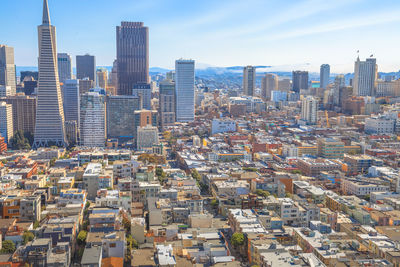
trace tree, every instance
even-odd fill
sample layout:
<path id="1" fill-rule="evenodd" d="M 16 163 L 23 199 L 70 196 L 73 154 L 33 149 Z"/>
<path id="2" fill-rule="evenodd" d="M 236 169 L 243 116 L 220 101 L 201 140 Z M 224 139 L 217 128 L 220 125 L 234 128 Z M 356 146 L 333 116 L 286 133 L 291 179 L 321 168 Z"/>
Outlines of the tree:
<path id="1" fill-rule="evenodd" d="M 201 180 L 201 176 L 200 175 L 196 169 L 193 169 L 191 173 L 192 178 L 194 179 L 198 182 L 202 181 Z"/>
<path id="2" fill-rule="evenodd" d="M 210 201 L 212 202 L 210 203 L 213 208 L 216 209 L 218 206 L 219 205 L 218 200 L 214 199 Z"/>
<path id="3" fill-rule="evenodd" d="M 125 216 L 123 216 L 122 222 L 125 230 L 127 234 L 128 232 L 128 235 L 131 231 L 131 221 Z"/>
<path id="4" fill-rule="evenodd" d="M 236 248 L 243 245 L 244 243 L 244 235 L 241 233 L 240 233 L 237 232 L 232 235 L 231 240 L 232 245 Z"/>
<path id="5" fill-rule="evenodd" d="M 18 130 L 11 139 L 10 142 L 11 144 L 11 148 L 15 150 L 29 150 L 32 148 L 28 139 L 21 130 Z"/>
<path id="6" fill-rule="evenodd" d="M 40 222 L 39 221 L 35 221 L 33 227 L 35 229 L 39 227 L 40 226 Z"/>
<path id="7" fill-rule="evenodd" d="M 57 159 L 55 158 L 53 158 L 51 159 L 49 165 L 50 163 L 50 167 L 54 167 L 55 165 L 55 163 Z"/>
<path id="8" fill-rule="evenodd" d="M 256 192 L 256 194 L 259 196 L 263 196 L 261 197 L 267 198 L 270 194 L 269 192 L 261 189 L 257 189 Z"/>
<path id="9" fill-rule="evenodd" d="M 33 233 L 29 231 L 25 231 L 23 234 L 22 239 L 23 239 L 23 243 L 24 245 L 33 240 L 34 239 L 34 235 Z"/>
<path id="10" fill-rule="evenodd" d="M 86 241 L 87 235 L 87 231 L 83 230 L 79 232 L 77 239 L 78 244 L 80 245 L 84 245 Z"/>
<path id="11" fill-rule="evenodd" d="M 13 242 L 10 240 L 6 240 L 2 242 L 2 250 L 1 248 L 0 253 L 5 254 L 9 253 L 13 253 L 16 249 L 14 242 Z"/>

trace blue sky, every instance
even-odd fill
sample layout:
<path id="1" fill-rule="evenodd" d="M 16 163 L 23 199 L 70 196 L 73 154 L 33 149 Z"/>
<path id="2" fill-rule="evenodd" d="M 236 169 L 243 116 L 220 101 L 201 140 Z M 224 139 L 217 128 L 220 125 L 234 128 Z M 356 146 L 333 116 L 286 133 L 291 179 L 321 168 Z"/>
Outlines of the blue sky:
<path id="1" fill-rule="evenodd" d="M 400 67 L 399 45 L 400 41 L 400 1 L 395 0 L 226 0 L 59 0 L 49 0 L 50 12 L 52 22 L 57 28 L 57 40 L 58 52 L 67 52 L 74 57 L 78 54 L 90 53 L 96 56 L 98 65 L 111 65 L 116 53 L 115 44 L 115 28 L 122 20 L 133 21 L 143 21 L 150 30 L 150 66 L 173 68 L 175 59 L 183 57 L 195 59 L 199 63 L 217 66 L 250 65 L 271 65 L 282 70 L 300 69 L 318 71 L 321 64 L 330 63 L 332 72 L 339 73 L 352 72 L 357 50 L 360 50 L 360 58 L 368 57 L 371 53 L 376 56 L 380 71 L 398 71 Z M 20 66 L 31 66 L 37 63 L 37 25 L 41 24 L 42 0 L 1 0 L 0 17 L 0 43 L 15 47 L 16 64 Z"/>

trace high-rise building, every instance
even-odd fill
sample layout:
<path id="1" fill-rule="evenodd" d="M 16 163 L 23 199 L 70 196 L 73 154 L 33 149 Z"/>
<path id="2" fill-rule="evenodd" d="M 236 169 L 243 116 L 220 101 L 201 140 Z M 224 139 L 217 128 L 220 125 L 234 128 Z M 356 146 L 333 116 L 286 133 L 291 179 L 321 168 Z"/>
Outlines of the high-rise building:
<path id="1" fill-rule="evenodd" d="M 376 63 L 376 58 L 369 58 L 364 61 L 360 61 L 359 56 L 355 63 L 354 75 L 353 84 L 354 92 L 356 96 L 375 96 L 375 92 L 377 79 L 378 67 Z"/>
<path id="2" fill-rule="evenodd" d="M 104 147 L 105 143 L 106 128 L 105 115 L 105 105 L 104 96 L 96 92 L 89 92 L 81 95 L 80 108 L 80 145 L 88 147 Z"/>
<path id="3" fill-rule="evenodd" d="M 306 71 L 293 71 L 292 74 L 292 89 L 293 91 L 298 93 L 302 89 L 308 89 L 308 72 Z"/>
<path id="4" fill-rule="evenodd" d="M 320 68 L 320 87 L 326 89 L 329 83 L 330 71 L 330 65 L 328 64 L 322 64 Z"/>
<path id="5" fill-rule="evenodd" d="M 137 83 L 149 83 L 149 29 L 141 22 L 122 22 L 121 25 L 116 27 L 117 44 L 117 68 L 118 84 L 117 91 L 118 95 L 132 95 L 133 86 Z"/>
<path id="6" fill-rule="evenodd" d="M 0 135 L 4 137 L 7 144 L 9 144 L 14 132 L 13 126 L 13 122 L 12 105 L 5 103 L 7 102 L 1 101 L 0 104 Z"/>
<path id="7" fill-rule="evenodd" d="M 11 90 L 12 90 L 10 86 L 0 85 L 0 97 L 4 97 L 11 96 L 12 92 Z"/>
<path id="8" fill-rule="evenodd" d="M 15 95 L 16 93 L 16 69 L 14 59 L 14 49 L 15 48 L 4 45 L 0 45 L 0 85 L 7 86 L 11 87 L 11 95 Z"/>
<path id="9" fill-rule="evenodd" d="M 315 98 L 311 96 L 306 96 L 308 97 L 303 98 L 301 105 L 301 119 L 309 124 L 316 124 L 317 122 L 317 118 L 318 102 Z"/>
<path id="10" fill-rule="evenodd" d="M 159 144 L 158 131 L 157 127 L 152 126 L 150 125 L 146 125 L 146 126 L 138 128 L 137 145 L 137 149 L 140 150 L 151 150 L 154 145 L 158 145 Z"/>
<path id="11" fill-rule="evenodd" d="M 278 90 L 281 91 L 288 92 L 292 90 L 292 84 L 291 79 L 287 78 L 285 78 L 278 81 Z"/>
<path id="12" fill-rule="evenodd" d="M 135 111 L 140 110 L 140 98 L 133 96 L 107 96 L 106 101 L 107 133 L 107 138 L 132 139 L 134 135 L 135 115 Z"/>
<path id="13" fill-rule="evenodd" d="M 93 81 L 88 79 L 89 78 L 79 79 L 79 93 L 82 94 L 89 92 L 90 90 L 91 89 L 95 87 Z"/>
<path id="14" fill-rule="evenodd" d="M 170 125 L 173 125 L 175 122 L 175 84 L 173 81 L 169 80 L 165 80 L 159 83 L 159 107 L 160 123 L 162 127 Z"/>
<path id="15" fill-rule="evenodd" d="M 245 66 L 243 70 L 243 89 L 244 95 L 253 96 L 254 96 L 256 87 L 256 68 L 252 66 Z"/>
<path id="16" fill-rule="evenodd" d="M 261 94 L 263 99 L 270 100 L 271 98 L 271 92 L 273 91 L 277 91 L 278 89 L 278 76 L 275 74 L 266 73 L 264 77 L 262 79 L 262 89 Z"/>
<path id="17" fill-rule="evenodd" d="M 87 78 L 92 81 L 96 84 L 96 61 L 95 56 L 92 56 L 88 54 L 84 55 L 77 55 L 76 58 L 76 74 L 77 72 L 76 78 L 78 79 L 82 79 Z"/>
<path id="18" fill-rule="evenodd" d="M 76 121 L 77 125 L 81 124 L 80 123 L 80 93 L 78 80 L 65 80 L 65 82 L 62 88 L 63 92 L 63 101 L 64 107 L 65 121 Z"/>
<path id="19" fill-rule="evenodd" d="M 334 84 L 333 89 L 332 87 L 333 93 L 333 105 L 338 106 L 340 106 L 340 88 L 345 87 L 345 79 L 344 75 L 340 74 L 335 77 Z"/>
<path id="20" fill-rule="evenodd" d="M 151 110 L 151 88 L 150 84 L 146 83 L 137 83 L 133 85 L 132 91 L 132 95 L 136 97 L 139 97 L 141 102 L 141 108 L 144 109 Z"/>
<path id="21" fill-rule="evenodd" d="M 143 127 L 149 125 L 154 126 L 158 126 L 158 114 L 156 110 L 138 110 L 134 112 L 135 119 L 134 117 L 134 138 L 138 137 L 137 136 L 137 131 L 139 127 Z"/>
<path id="22" fill-rule="evenodd" d="M 57 65 L 56 38 L 56 31 L 55 27 L 51 25 L 47 0 L 44 0 L 42 25 L 38 26 L 39 36 L 39 75 L 37 95 L 37 108 L 35 130 L 33 148 L 52 145 L 65 146 L 66 144 L 63 106 Z"/>
<path id="23" fill-rule="evenodd" d="M 195 117 L 195 90 L 194 86 L 195 82 L 195 60 L 185 60 L 181 59 L 175 61 L 175 85 L 176 107 L 176 121 L 181 122 L 189 122 L 194 121 Z"/>
<path id="24" fill-rule="evenodd" d="M 14 96 L 9 96 L 5 98 L 1 98 L 0 101 L 4 101 L 8 104 L 12 105 L 13 121 L 14 132 L 18 131 L 22 131 L 24 133 L 29 133 L 33 135 L 35 130 L 36 114 L 36 98 L 31 96 L 19 95 L 18 94 Z"/>
<path id="25" fill-rule="evenodd" d="M 69 144 L 73 145 L 77 144 L 78 138 L 78 125 L 76 121 L 65 121 L 65 126 L 66 136 Z"/>
<path id="26" fill-rule="evenodd" d="M 98 69 L 96 75 L 97 73 L 97 86 L 101 88 L 107 89 L 108 83 L 108 73 L 107 69 L 103 68 L 99 68 L 101 69 Z"/>
<path id="27" fill-rule="evenodd" d="M 57 55 L 58 67 L 59 79 L 60 83 L 64 83 L 65 81 L 66 80 L 70 80 L 72 77 L 72 62 L 71 57 L 69 54 L 65 53 L 58 53 Z"/>
<path id="28" fill-rule="evenodd" d="M 22 79 L 23 85 L 23 91 L 25 94 L 26 95 L 31 95 L 35 93 L 37 89 L 38 83 L 38 81 L 36 80 L 34 80 L 34 78 L 30 76 L 26 76 L 23 81 Z"/>

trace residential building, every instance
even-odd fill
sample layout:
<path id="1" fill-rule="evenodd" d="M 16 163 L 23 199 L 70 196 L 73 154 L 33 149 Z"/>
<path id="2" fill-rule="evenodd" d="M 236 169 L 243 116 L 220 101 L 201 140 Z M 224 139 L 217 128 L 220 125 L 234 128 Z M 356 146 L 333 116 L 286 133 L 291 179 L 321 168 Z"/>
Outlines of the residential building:
<path id="1" fill-rule="evenodd" d="M 271 95 L 273 91 L 278 91 L 278 77 L 276 74 L 266 73 L 264 77 L 262 78 L 261 93 L 262 98 L 267 100 L 271 100 Z"/>
<path id="2" fill-rule="evenodd" d="M 308 124 L 316 124 L 317 122 L 318 100 L 311 96 L 304 97 L 301 103 L 301 119 L 307 123 Z"/>
<path id="3" fill-rule="evenodd" d="M 14 132 L 19 131 L 25 132 L 29 133 L 33 135 L 35 130 L 36 112 L 36 98 L 31 96 L 18 95 L 14 96 L 10 96 L 6 98 L 0 98 L 0 101 L 4 101 L 8 104 L 12 105 L 13 122 Z"/>
<path id="4" fill-rule="evenodd" d="M 213 135 L 219 133 L 231 132 L 235 132 L 236 130 L 236 123 L 234 120 L 222 119 L 214 119 L 212 120 L 211 133 Z"/>
<path id="5" fill-rule="evenodd" d="M 14 134 L 13 117 L 12 109 L 12 105 L 5 102 L 0 102 L 0 135 L 5 138 L 5 142 L 10 145 L 11 138 L 12 138 Z"/>
<path id="6" fill-rule="evenodd" d="M 189 122 L 194 120 L 195 116 L 195 91 L 194 87 L 195 75 L 195 60 L 186 60 L 181 59 L 175 61 L 175 85 L 176 107 L 176 122 Z"/>
<path id="7" fill-rule="evenodd" d="M 80 108 L 80 142 L 82 146 L 93 147 L 104 147 L 105 143 L 106 132 L 105 109 L 105 104 L 104 97 L 96 92 L 89 92 L 81 95 Z"/>
<path id="8" fill-rule="evenodd" d="M 122 96 L 106 96 L 106 103 L 107 131 L 107 138 L 132 139 L 135 131 L 135 111 L 140 110 L 140 98 L 135 96 Z"/>
<path id="9" fill-rule="evenodd" d="M 111 188 L 113 184 L 113 172 L 108 170 L 103 169 L 101 164 L 97 163 L 89 163 L 87 166 L 83 175 L 83 186 L 87 193 L 87 198 L 94 201 L 98 190 L 103 189 Z"/>
<path id="10" fill-rule="evenodd" d="M 323 172 L 330 171 L 339 170 L 341 169 L 341 165 L 331 160 L 327 159 L 316 159 L 306 158 L 302 158 L 297 160 L 297 167 L 298 167 L 302 174 L 309 176 L 315 177 L 320 175 L 322 171 Z"/>
<path id="11" fill-rule="evenodd" d="M 157 111 L 153 110 L 138 110 L 134 111 L 134 128 L 133 135 L 135 139 L 137 136 L 137 132 L 139 127 L 143 127 L 149 125 L 157 127 L 158 125 L 158 116 Z"/>
<path id="12" fill-rule="evenodd" d="M 396 120 L 389 117 L 380 116 L 378 117 L 374 117 L 366 118 L 365 121 L 365 127 L 364 129 L 366 134 L 392 134 L 395 132 L 395 128 Z"/>
<path id="13" fill-rule="evenodd" d="M 243 91 L 244 95 L 249 96 L 255 96 L 256 82 L 256 68 L 252 66 L 245 66 L 243 70 Z"/>
<path id="14" fill-rule="evenodd" d="M 329 83 L 330 75 L 330 65 L 328 64 L 322 64 L 320 68 L 320 87 L 326 89 Z"/>

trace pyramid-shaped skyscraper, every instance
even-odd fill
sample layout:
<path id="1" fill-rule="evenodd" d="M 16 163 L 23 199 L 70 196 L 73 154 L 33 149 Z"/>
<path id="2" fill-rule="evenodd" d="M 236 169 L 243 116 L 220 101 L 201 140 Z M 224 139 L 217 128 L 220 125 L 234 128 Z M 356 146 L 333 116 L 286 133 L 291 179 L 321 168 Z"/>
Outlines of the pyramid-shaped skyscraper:
<path id="1" fill-rule="evenodd" d="M 59 146 L 66 146 L 66 140 L 62 99 L 59 81 L 57 61 L 56 40 L 56 31 L 55 27 L 51 25 L 48 5 L 48 1 L 44 0 L 43 7 L 43 14 L 42 25 L 38 26 L 39 56 L 39 74 L 37 96 L 37 101 L 36 122 L 33 148 L 45 147 L 54 145 Z"/>

